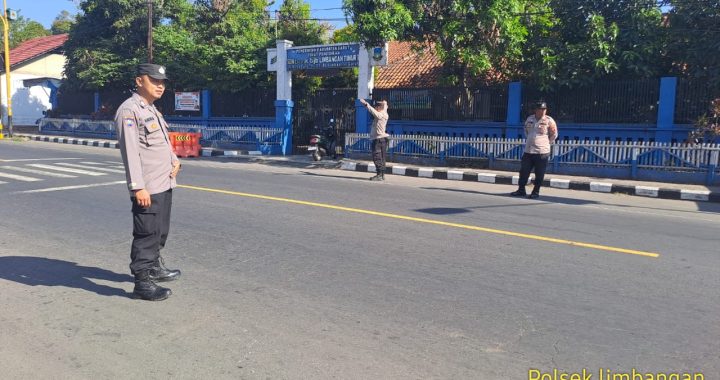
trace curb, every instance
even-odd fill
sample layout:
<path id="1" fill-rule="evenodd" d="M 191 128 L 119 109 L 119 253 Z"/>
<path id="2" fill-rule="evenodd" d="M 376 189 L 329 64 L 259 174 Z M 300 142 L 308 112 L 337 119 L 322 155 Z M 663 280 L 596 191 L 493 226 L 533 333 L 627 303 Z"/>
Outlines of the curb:
<path id="1" fill-rule="evenodd" d="M 584 191 L 630 195 L 664 199 L 715 202 L 720 202 L 720 193 L 702 190 L 680 189 L 673 189 L 645 186 L 620 185 L 609 182 L 583 181 L 575 181 L 564 179 L 555 179 L 551 178 L 543 180 L 543 186 L 554 188 Z M 419 168 L 396 165 L 387 165 L 386 174 L 414 177 L 429 178 L 448 180 L 488 183 L 510 185 L 518 185 L 519 176 L 503 175 L 498 174 L 455 170 L 441 170 L 429 168 Z M 375 172 L 375 164 L 371 164 L 344 161 L 341 166 L 342 170 L 365 172 Z"/>
<path id="2" fill-rule="evenodd" d="M 645 186 L 635 186 L 593 181 L 589 182 L 550 178 L 543 181 L 543 186 L 554 188 L 629 195 L 663 199 L 714 202 L 720 203 L 720 192 L 712 192 L 704 190 L 680 189 L 674 189 Z M 511 185 L 517 185 L 520 176 L 457 170 L 442 170 L 430 168 L 420 168 L 395 165 L 387 165 L 388 174 L 426 178 Z M 15 134 L 15 136 L 27 138 L 36 141 L 59 143 L 118 149 L 120 144 L 116 141 L 92 139 L 84 139 L 65 137 L 52 137 L 44 135 L 22 134 Z M 202 148 L 201 157 L 213 157 L 262 156 L 261 151 L 222 150 L 211 148 Z M 341 170 L 364 172 L 375 172 L 375 166 L 371 163 L 367 164 L 348 161 L 343 161 L 340 166 Z"/>
<path id="3" fill-rule="evenodd" d="M 246 155 L 253 156 L 261 156 L 263 152 L 257 151 L 250 151 L 228 150 L 221 150 L 213 148 L 201 148 L 201 156 L 205 157 L 228 156 L 242 156 Z"/>
<path id="4" fill-rule="evenodd" d="M 40 135 L 17 134 L 17 133 L 13 135 L 19 137 L 24 137 L 34 141 L 61 143 L 77 145 L 81 145 L 99 147 L 118 149 L 120 144 L 116 141 L 102 140 L 82 139 L 65 137 L 53 137 Z"/>
<path id="5" fill-rule="evenodd" d="M 28 138 L 34 141 L 60 143 L 108 148 L 119 149 L 119 144 L 117 141 L 109 140 L 87 139 L 64 137 L 52 137 L 44 135 L 24 134 L 15 133 L 14 136 Z M 201 148 L 201 156 L 205 157 L 228 156 L 259 156 L 263 153 L 259 151 L 225 150 L 221 150 L 213 148 Z"/>

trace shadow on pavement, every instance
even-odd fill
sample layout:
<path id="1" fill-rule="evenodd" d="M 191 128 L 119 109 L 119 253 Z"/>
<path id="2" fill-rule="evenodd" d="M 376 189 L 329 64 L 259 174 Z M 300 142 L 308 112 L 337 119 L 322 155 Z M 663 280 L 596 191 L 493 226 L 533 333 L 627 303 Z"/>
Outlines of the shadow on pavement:
<path id="1" fill-rule="evenodd" d="M 542 195 L 537 199 L 529 199 L 522 197 L 514 197 L 507 193 L 496 193 L 468 190 L 432 187 L 421 187 L 426 190 L 444 191 L 466 193 L 473 194 L 494 196 L 504 198 L 520 200 L 527 200 L 529 204 L 554 203 L 574 205 L 591 204 L 598 204 L 598 202 L 585 200 L 561 197 Z M 497 206 L 486 206 L 489 207 L 496 207 L 515 206 L 513 205 L 501 205 Z M 476 208 L 486 208 L 483 206 L 479 207 L 473 207 Z"/>
<path id="2" fill-rule="evenodd" d="M 449 215 L 465 213 L 472 212 L 468 209 L 462 208 L 426 208 L 424 209 L 417 209 L 413 211 L 415 211 L 429 214 L 438 215 Z"/>
<path id="3" fill-rule="evenodd" d="M 674 200 L 677 202 L 691 202 L 697 206 L 697 210 L 682 210 L 669 208 L 644 206 L 639 204 L 627 205 L 617 204 L 613 204 L 613 206 L 621 208 L 646 209 L 647 210 L 666 211 L 671 210 L 675 212 L 691 214 L 702 213 L 720 213 L 720 203 L 711 202 L 689 201 L 684 200 L 682 201 Z M 542 195 L 537 199 L 526 199 L 529 205 L 540 205 L 544 203 L 552 203 L 570 205 L 586 205 L 590 204 L 601 205 L 605 203 L 601 202 L 580 199 Z M 498 197 L 522 200 L 525 198 L 519 197 L 519 198 L 510 196 L 509 193 L 494 193 L 468 190 L 433 187 L 424 187 L 421 189 L 430 190 L 455 192 L 484 195 L 496 196 Z M 488 208 L 499 207 L 518 206 L 518 204 L 504 204 L 502 205 L 470 207 L 473 208 Z"/>
<path id="4" fill-rule="evenodd" d="M 345 176 L 337 175 L 321 174 L 304 171 L 300 173 L 304 174 L 302 175 L 314 176 L 328 178 L 337 178 L 354 180 L 361 181 L 369 182 L 370 174 L 366 177 L 361 177 Z"/>
<path id="5" fill-rule="evenodd" d="M 73 262 L 39 257 L 25 256 L 2 256 L 0 260 L 0 278 L 32 286 L 60 286 L 81 289 L 104 296 L 113 296 L 130 297 L 131 293 L 119 288 L 97 284 L 90 279 L 94 279 L 115 282 L 133 282 L 133 277 L 127 274 L 120 274 L 104 269 L 93 267 L 80 266 Z"/>

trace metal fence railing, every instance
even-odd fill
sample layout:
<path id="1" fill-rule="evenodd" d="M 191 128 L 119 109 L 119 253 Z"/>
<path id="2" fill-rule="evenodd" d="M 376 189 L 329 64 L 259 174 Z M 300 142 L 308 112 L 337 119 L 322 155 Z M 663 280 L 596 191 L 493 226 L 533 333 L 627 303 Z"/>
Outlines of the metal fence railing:
<path id="1" fill-rule="evenodd" d="M 280 146 L 282 142 L 282 135 L 283 129 L 273 127 L 269 124 L 260 123 L 253 126 L 244 126 L 232 125 L 229 123 L 218 123 L 207 126 L 198 124 L 170 122 L 170 127 L 172 131 L 181 132 L 199 132 L 202 134 L 201 141 L 204 145 L 216 145 L 220 143 L 237 144 L 247 144 L 261 146 L 267 146 L 271 145 Z"/>
<path id="2" fill-rule="evenodd" d="M 553 90 L 543 90 L 531 85 L 524 86 L 522 92 L 522 115 L 529 114 L 532 110 L 532 104 L 537 101 L 542 100 L 547 102 L 553 116 L 558 121 L 568 123 L 630 123 L 653 124 L 657 122 L 657 117 L 660 83 L 659 79 L 648 79 L 632 81 L 612 81 L 598 82 L 586 87 L 570 88 L 564 88 Z"/>
<path id="3" fill-rule="evenodd" d="M 227 144 L 247 147 L 267 153 L 278 153 L 282 142 L 282 128 L 274 128 L 274 120 L 262 119 L 249 119 L 245 120 L 213 121 L 203 123 L 169 121 L 170 130 L 177 132 L 198 132 L 202 133 L 201 142 L 203 146 L 216 146 L 220 144 Z M 110 139 L 117 139 L 116 127 L 114 121 L 79 119 L 59 119 L 45 118 L 40 121 L 39 128 L 39 133 L 44 134 Z"/>
<path id="4" fill-rule="evenodd" d="M 677 83 L 674 122 L 678 124 L 692 124 L 696 122 L 700 116 L 707 114 L 710 111 L 711 101 L 720 97 L 720 88 L 713 88 L 707 81 L 691 80 L 684 78 L 679 78 Z"/>
<path id="5" fill-rule="evenodd" d="M 114 121 L 82 119 L 66 119 L 44 118 L 40 120 L 38 128 L 40 134 L 59 135 L 68 135 L 80 137 L 86 137 L 112 139 L 117 139 L 116 129 Z"/>
<path id="6" fill-rule="evenodd" d="M 720 164 L 720 144 L 677 144 L 646 142 L 572 141 L 557 141 L 552 147 L 550 162 L 556 173 L 562 166 L 583 167 L 592 169 L 603 168 L 628 169 L 631 177 L 635 178 L 639 169 L 659 171 L 675 171 L 705 173 L 706 182 L 712 183 L 717 175 Z M 400 158 L 414 158 L 433 159 L 441 162 L 452 159 L 478 159 L 488 161 L 490 167 L 495 162 L 517 162 L 521 160 L 525 144 L 525 139 L 475 138 L 466 138 L 420 135 L 392 135 L 390 139 L 388 154 L 391 159 Z M 368 134 L 345 134 L 345 153 L 350 157 L 356 154 L 369 154 L 371 142 Z"/>
<path id="7" fill-rule="evenodd" d="M 505 121 L 507 114 L 507 100 L 508 88 L 507 84 L 492 87 L 472 88 L 455 87 L 451 88 L 417 88 L 374 89 L 373 99 L 380 100 L 387 100 L 389 104 L 388 112 L 392 120 L 445 121 Z"/>

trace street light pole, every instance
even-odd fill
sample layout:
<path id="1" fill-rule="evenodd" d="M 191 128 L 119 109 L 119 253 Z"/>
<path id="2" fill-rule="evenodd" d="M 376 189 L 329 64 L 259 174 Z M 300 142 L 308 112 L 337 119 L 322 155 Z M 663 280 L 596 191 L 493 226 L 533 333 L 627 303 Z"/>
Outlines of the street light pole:
<path id="1" fill-rule="evenodd" d="M 153 24 L 152 20 L 153 16 L 153 0 L 147 0 L 148 10 L 148 37 L 147 41 L 148 49 L 148 63 L 153 63 Z"/>
<path id="2" fill-rule="evenodd" d="M 9 22 L 7 12 L 6 0 L 3 0 L 3 6 L 1 19 L 3 23 L 4 41 L 4 54 L 6 81 L 7 113 L 8 123 L 7 121 L 9 137 L 12 137 L 13 133 L 12 112 L 11 89 L 10 55 L 9 48 Z M 0 119 L 0 139 L 3 139 L 2 124 Z"/>

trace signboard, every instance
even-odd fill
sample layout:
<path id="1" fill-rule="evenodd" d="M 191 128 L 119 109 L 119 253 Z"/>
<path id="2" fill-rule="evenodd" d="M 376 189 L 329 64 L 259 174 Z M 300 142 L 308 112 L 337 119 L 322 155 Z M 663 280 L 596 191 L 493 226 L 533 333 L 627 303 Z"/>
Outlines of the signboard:
<path id="1" fill-rule="evenodd" d="M 321 69 L 346 68 L 358 67 L 359 44 L 355 43 L 348 44 L 339 44 L 307 46 L 287 49 L 287 71 Z"/>
<path id="2" fill-rule="evenodd" d="M 175 92 L 175 111 L 200 111 L 200 92 Z"/>
<path id="3" fill-rule="evenodd" d="M 388 66 L 388 46 L 387 42 L 384 46 L 380 47 L 374 47 L 371 49 L 370 62 L 371 66 Z"/>
<path id="4" fill-rule="evenodd" d="M 267 49 L 267 71 L 278 71 L 278 66 L 277 49 L 273 48 L 271 49 Z"/>

